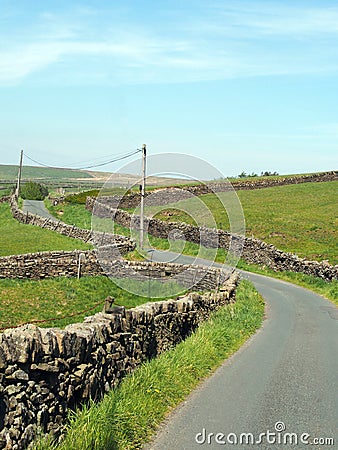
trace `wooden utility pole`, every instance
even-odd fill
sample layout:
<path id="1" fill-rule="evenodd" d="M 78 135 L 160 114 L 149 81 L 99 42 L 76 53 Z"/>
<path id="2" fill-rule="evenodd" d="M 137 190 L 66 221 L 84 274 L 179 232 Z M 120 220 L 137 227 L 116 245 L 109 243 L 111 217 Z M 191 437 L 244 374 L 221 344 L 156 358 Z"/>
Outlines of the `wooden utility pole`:
<path id="1" fill-rule="evenodd" d="M 22 173 L 23 155 L 23 150 L 21 150 L 20 159 L 20 163 L 19 167 L 17 183 L 16 192 L 16 196 L 19 197 L 20 189 L 21 177 Z"/>
<path id="2" fill-rule="evenodd" d="M 143 249 L 144 239 L 144 201 L 145 195 L 146 173 L 146 146 L 147 145 L 143 144 L 142 149 L 142 175 L 141 194 L 140 215 L 140 249 Z"/>

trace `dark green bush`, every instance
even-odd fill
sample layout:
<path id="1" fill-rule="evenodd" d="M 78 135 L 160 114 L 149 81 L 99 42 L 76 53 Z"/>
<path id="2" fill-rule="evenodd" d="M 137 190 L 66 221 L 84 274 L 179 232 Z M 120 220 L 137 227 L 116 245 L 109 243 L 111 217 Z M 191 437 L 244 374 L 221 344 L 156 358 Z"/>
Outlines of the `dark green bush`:
<path id="1" fill-rule="evenodd" d="M 95 189 L 96 190 L 85 191 L 80 193 L 68 195 L 65 199 L 66 202 L 73 204 L 86 204 L 86 200 L 88 196 L 98 196 L 99 192 L 99 190 Z"/>
<path id="2" fill-rule="evenodd" d="M 36 182 L 30 181 L 22 185 L 20 192 L 20 196 L 24 199 L 33 200 L 44 200 L 44 199 L 48 194 L 48 189 L 46 186 Z"/>

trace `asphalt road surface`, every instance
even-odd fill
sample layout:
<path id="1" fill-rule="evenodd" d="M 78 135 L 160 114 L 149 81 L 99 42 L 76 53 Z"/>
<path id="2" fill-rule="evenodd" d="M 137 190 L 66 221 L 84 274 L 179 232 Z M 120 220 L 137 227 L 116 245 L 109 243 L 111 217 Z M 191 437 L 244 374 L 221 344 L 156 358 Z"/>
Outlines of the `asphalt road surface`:
<path id="1" fill-rule="evenodd" d="M 33 200 L 24 200 L 23 205 L 23 211 L 38 215 L 45 218 L 49 218 L 55 221 L 58 220 L 53 216 L 51 215 L 45 206 L 43 201 Z"/>
<path id="2" fill-rule="evenodd" d="M 237 448 L 278 449 L 300 448 L 315 449 L 338 448 L 338 390 L 337 386 L 338 366 L 338 310 L 331 302 L 307 290 L 285 282 L 243 271 L 242 276 L 252 281 L 265 300 L 267 305 L 266 318 L 262 327 L 255 336 L 195 391 L 190 395 L 188 399 L 171 414 L 154 439 L 145 449 L 162 450 Z M 154 251 L 151 256 L 153 261 L 165 259 L 163 252 Z M 326 440 L 334 438 L 334 444 Z M 181 262 L 179 257 L 175 262 Z"/>

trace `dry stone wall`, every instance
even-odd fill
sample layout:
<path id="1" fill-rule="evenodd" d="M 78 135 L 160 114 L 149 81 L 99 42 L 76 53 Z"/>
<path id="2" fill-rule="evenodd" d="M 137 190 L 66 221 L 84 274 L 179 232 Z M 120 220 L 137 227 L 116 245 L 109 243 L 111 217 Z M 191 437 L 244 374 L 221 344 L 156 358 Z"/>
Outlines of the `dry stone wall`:
<path id="1" fill-rule="evenodd" d="M 53 434 L 56 439 L 62 435 L 68 411 L 90 398 L 99 399 L 125 376 L 134 370 L 141 362 L 159 355 L 187 337 L 197 328 L 201 321 L 207 319 L 214 310 L 235 300 L 235 293 L 238 280 L 237 275 L 233 274 L 214 292 L 199 293 L 194 292 L 176 299 L 159 302 L 148 303 L 130 310 L 121 309 L 119 313 L 111 314 L 99 313 L 85 319 L 84 323 L 69 325 L 64 330 L 56 328 L 39 328 L 33 325 L 7 330 L 0 337 L 0 448 L 18 450 L 26 448 L 40 430 L 45 433 Z"/>
<path id="2" fill-rule="evenodd" d="M 10 199 L 10 204 L 12 215 L 15 219 L 22 223 L 36 226 L 53 231 L 66 236 L 84 241 L 88 243 L 98 242 L 102 242 L 102 244 L 106 244 L 115 245 L 118 249 L 120 254 L 124 254 L 135 249 L 135 243 L 127 237 L 114 234 L 92 232 L 91 230 L 83 229 L 65 223 L 60 221 L 55 221 L 48 218 L 43 218 L 37 215 L 28 212 L 26 213 L 21 210 L 18 206 L 16 197 L 12 196 Z"/>
<path id="3" fill-rule="evenodd" d="M 193 194 L 188 190 L 184 188 L 180 188 L 170 187 L 171 188 L 158 189 L 151 191 L 145 193 L 145 205 L 150 206 L 165 205 L 182 200 L 191 198 Z M 133 193 L 126 195 L 116 195 L 108 197 L 100 196 L 104 203 L 113 208 L 120 208 L 124 209 L 135 208 L 140 205 L 141 198 L 140 193 Z M 87 197 L 87 206 L 91 207 L 91 206 L 95 201 L 96 197 Z"/>
<path id="4" fill-rule="evenodd" d="M 299 184 L 311 182 L 317 182 L 338 181 L 338 171 L 331 171 L 329 172 L 324 172 L 315 174 L 303 175 L 299 175 L 287 177 L 257 179 L 253 178 L 250 180 L 240 181 L 236 181 L 232 183 L 233 190 L 250 190 L 266 188 L 276 186 Z M 216 182 L 205 185 L 211 190 L 208 192 L 224 192 L 224 183 L 220 182 Z M 203 186 L 193 186 L 191 187 L 187 186 L 187 190 L 188 190 L 196 195 L 200 195 L 203 193 L 208 193 Z M 195 193 L 200 191 L 200 194 Z"/>
<path id="5" fill-rule="evenodd" d="M 10 196 L 2 196 L 4 197 L 0 197 L 0 204 L 2 203 L 9 202 L 10 200 Z"/>
<path id="6" fill-rule="evenodd" d="M 276 186 L 280 186 L 305 183 L 310 182 L 317 182 L 338 181 L 338 172 L 334 171 L 321 173 L 306 175 L 301 175 L 290 177 L 280 177 L 276 179 L 271 178 L 261 179 L 254 179 L 250 180 L 233 182 L 232 184 L 224 182 L 215 182 L 196 185 L 190 185 L 179 187 L 171 187 L 163 189 L 158 189 L 146 192 L 145 197 L 146 204 L 150 206 L 165 205 L 189 198 L 192 196 L 198 196 L 209 193 L 213 193 L 224 192 L 230 190 L 250 190 L 266 188 Z M 110 197 L 103 197 L 104 203 L 113 208 L 120 208 L 124 209 L 135 208 L 140 205 L 140 193 L 132 193 L 127 195 L 118 195 Z M 86 199 L 88 208 L 92 208 L 95 201 L 95 197 Z"/>
<path id="7" fill-rule="evenodd" d="M 189 288 L 193 286 L 195 290 L 209 290 L 217 286 L 229 277 L 229 271 L 195 265 L 186 265 L 171 263 L 163 263 L 143 261 L 130 261 L 122 259 L 114 259 L 114 252 L 98 262 L 96 251 L 76 251 L 64 251 L 42 252 L 29 254 L 0 257 L 0 278 L 13 279 L 37 279 L 52 278 L 61 276 L 68 277 L 76 277 L 78 274 L 80 257 L 81 257 L 80 276 L 87 276 L 109 275 L 113 278 L 125 278 L 140 281 L 150 280 L 167 281 L 170 276 L 185 288 Z"/>
<path id="8" fill-rule="evenodd" d="M 236 249 L 236 245 L 243 245 L 242 254 L 242 258 L 249 263 L 263 265 L 277 271 L 289 271 L 300 272 L 319 277 L 327 281 L 331 281 L 338 278 L 338 265 L 333 266 L 326 262 L 310 261 L 288 252 L 284 252 L 278 249 L 274 246 L 254 238 L 235 236 L 224 230 L 203 228 L 183 223 L 171 222 L 165 222 L 155 218 L 145 218 L 145 228 L 151 235 L 165 239 L 172 238 L 177 234 L 178 238 L 183 235 L 186 240 L 210 248 L 219 247 L 227 250 L 231 247 Z M 123 227 L 139 229 L 139 217 L 131 215 L 127 212 L 120 209 L 111 208 L 103 203 L 99 198 L 94 207 L 94 214 L 103 217 L 110 217 Z M 86 206 L 91 208 L 91 202 Z"/>
<path id="9" fill-rule="evenodd" d="M 62 251 L 40 252 L 29 254 L 5 256 L 0 258 L 0 278 L 36 279 L 40 279 L 63 276 L 69 277 L 73 277 L 77 276 L 79 264 L 80 255 L 85 255 L 81 259 L 81 276 L 94 275 L 100 275 L 103 273 L 93 251 L 81 251 Z"/>

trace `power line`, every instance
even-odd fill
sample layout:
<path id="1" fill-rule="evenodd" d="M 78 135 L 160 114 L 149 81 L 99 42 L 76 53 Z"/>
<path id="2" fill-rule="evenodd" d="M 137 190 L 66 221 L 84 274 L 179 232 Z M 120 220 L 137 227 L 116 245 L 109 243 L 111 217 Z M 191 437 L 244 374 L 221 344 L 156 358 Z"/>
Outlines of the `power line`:
<path id="1" fill-rule="evenodd" d="M 89 165 L 84 167 L 74 168 L 70 168 L 73 170 L 80 170 L 89 169 L 93 168 L 100 167 L 116 162 L 130 157 L 138 153 L 142 152 L 142 149 L 139 149 L 126 153 L 121 156 L 116 157 L 107 161 L 102 163 Z M 57 169 L 61 167 L 52 166 L 42 163 L 32 158 L 24 152 L 25 157 L 31 161 L 41 166 L 48 168 L 53 168 Z"/>
<path id="2" fill-rule="evenodd" d="M 128 158 L 142 151 L 141 149 L 137 149 L 137 150 L 125 155 L 114 159 L 104 163 L 98 164 L 80 168 L 80 169 L 77 170 L 80 170 L 92 168 L 99 167 L 115 162 Z"/>
<path id="3" fill-rule="evenodd" d="M 92 158 L 84 160 L 79 161 L 76 165 L 80 165 L 93 164 L 97 162 L 97 164 L 99 164 L 104 161 L 109 160 L 107 159 L 111 158 L 111 155 L 105 155 L 96 158 Z M 115 155 L 115 158 L 117 158 L 126 154 L 126 152 L 122 152 Z M 133 150 L 129 151 L 132 152 L 132 151 Z"/>
<path id="4" fill-rule="evenodd" d="M 39 165 L 49 168 L 56 168 L 58 167 L 53 167 L 37 161 L 30 157 L 25 153 L 24 152 L 24 156 L 31 161 Z"/>

